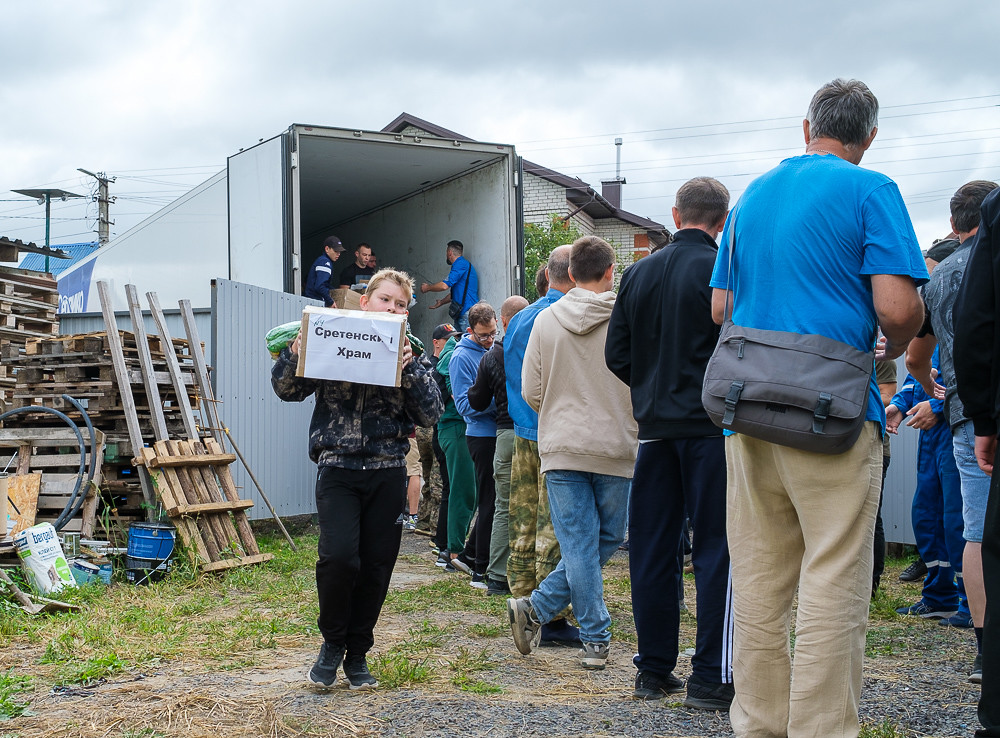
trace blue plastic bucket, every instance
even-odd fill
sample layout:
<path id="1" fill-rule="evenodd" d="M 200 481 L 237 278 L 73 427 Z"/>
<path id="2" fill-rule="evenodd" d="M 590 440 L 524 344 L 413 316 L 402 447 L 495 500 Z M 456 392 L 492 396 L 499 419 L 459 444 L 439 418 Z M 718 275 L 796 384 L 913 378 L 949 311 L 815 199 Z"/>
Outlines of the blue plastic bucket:
<path id="1" fill-rule="evenodd" d="M 169 570 L 175 543 L 175 528 L 170 525 L 155 523 L 132 523 L 129 530 L 126 563 L 126 579 L 130 582 L 141 584 L 162 579 Z"/>

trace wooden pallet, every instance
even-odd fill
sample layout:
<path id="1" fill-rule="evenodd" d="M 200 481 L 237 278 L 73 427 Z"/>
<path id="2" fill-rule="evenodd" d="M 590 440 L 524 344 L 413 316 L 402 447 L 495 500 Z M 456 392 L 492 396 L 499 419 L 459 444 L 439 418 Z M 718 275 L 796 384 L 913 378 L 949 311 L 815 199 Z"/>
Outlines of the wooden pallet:
<path id="1" fill-rule="evenodd" d="M 159 498 L 168 515 L 175 524 L 182 542 L 193 559 L 192 563 L 204 571 L 216 571 L 264 562 L 273 558 L 273 554 L 261 554 L 245 512 L 254 502 L 240 499 L 229 469 L 236 456 L 225 454 L 215 441 L 208 439 L 204 442 L 174 441 L 157 441 L 152 448 L 143 448 L 141 458 L 136 460 L 147 468 Z"/>

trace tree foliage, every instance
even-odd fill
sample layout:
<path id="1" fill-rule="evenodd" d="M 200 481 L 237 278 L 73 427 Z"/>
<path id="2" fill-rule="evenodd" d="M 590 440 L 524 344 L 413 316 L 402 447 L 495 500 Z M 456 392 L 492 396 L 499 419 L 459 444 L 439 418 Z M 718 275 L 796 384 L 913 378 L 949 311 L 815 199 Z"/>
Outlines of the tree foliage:
<path id="1" fill-rule="evenodd" d="M 583 235 L 574 225 L 565 221 L 557 214 L 552 214 L 548 224 L 544 225 L 532 223 L 525 224 L 524 231 L 524 253 L 525 297 L 530 301 L 536 300 L 538 296 L 535 286 L 535 276 L 539 267 L 547 262 L 550 253 L 556 247 L 565 244 L 570 244 Z"/>

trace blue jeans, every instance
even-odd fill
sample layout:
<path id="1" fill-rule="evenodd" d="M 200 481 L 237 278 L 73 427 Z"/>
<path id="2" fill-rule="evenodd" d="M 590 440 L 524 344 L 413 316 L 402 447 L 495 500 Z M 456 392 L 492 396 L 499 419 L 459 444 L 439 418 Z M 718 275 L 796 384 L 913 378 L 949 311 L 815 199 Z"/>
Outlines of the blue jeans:
<path id="1" fill-rule="evenodd" d="M 967 420 L 952 428 L 954 455 L 961 479 L 961 487 L 963 503 L 964 537 L 967 542 L 982 543 L 987 501 L 991 482 L 990 477 L 978 467 L 974 449 L 975 440 L 972 420 Z"/>
<path id="2" fill-rule="evenodd" d="M 463 311 L 458 319 L 455 324 L 456 330 L 464 334 L 469 327 L 468 316 L 468 310 Z"/>
<path id="3" fill-rule="evenodd" d="M 626 524 L 630 479 L 623 477 L 568 470 L 549 470 L 545 475 L 552 522 L 562 555 L 560 562 L 531 595 L 531 603 L 540 622 L 549 622 L 571 603 L 580 626 L 581 641 L 589 643 L 609 643 L 611 621 L 603 596 L 602 568 L 622 543 Z"/>

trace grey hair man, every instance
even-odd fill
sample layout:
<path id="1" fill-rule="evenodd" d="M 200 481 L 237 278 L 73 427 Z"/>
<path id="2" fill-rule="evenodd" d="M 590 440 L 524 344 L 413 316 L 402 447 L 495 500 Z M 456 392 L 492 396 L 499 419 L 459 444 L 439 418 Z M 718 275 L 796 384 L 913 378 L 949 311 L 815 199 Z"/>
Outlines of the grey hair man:
<path id="1" fill-rule="evenodd" d="M 735 697 L 729 714 L 736 736 L 821 735 L 830 738 L 858 736 L 858 712 L 873 561 L 872 545 L 880 485 L 885 414 L 876 382 L 872 376 L 862 433 L 852 448 L 840 454 L 818 454 L 774 444 L 743 434 L 727 435 L 727 531 L 732 562 Z M 806 154 L 787 159 L 751 183 L 729 215 L 711 281 L 714 318 L 722 324 L 729 304 L 733 322 L 751 328 L 823 335 L 867 352 L 875 345 L 879 327 L 882 333 L 876 358 L 897 358 L 920 327 L 924 314 L 916 287 L 929 279 L 911 223 L 897 186 L 884 175 L 857 166 L 877 134 L 878 100 L 863 82 L 837 79 L 816 91 L 803 124 Z M 789 629 L 796 590 L 798 598 L 794 663 L 789 652 Z"/>

